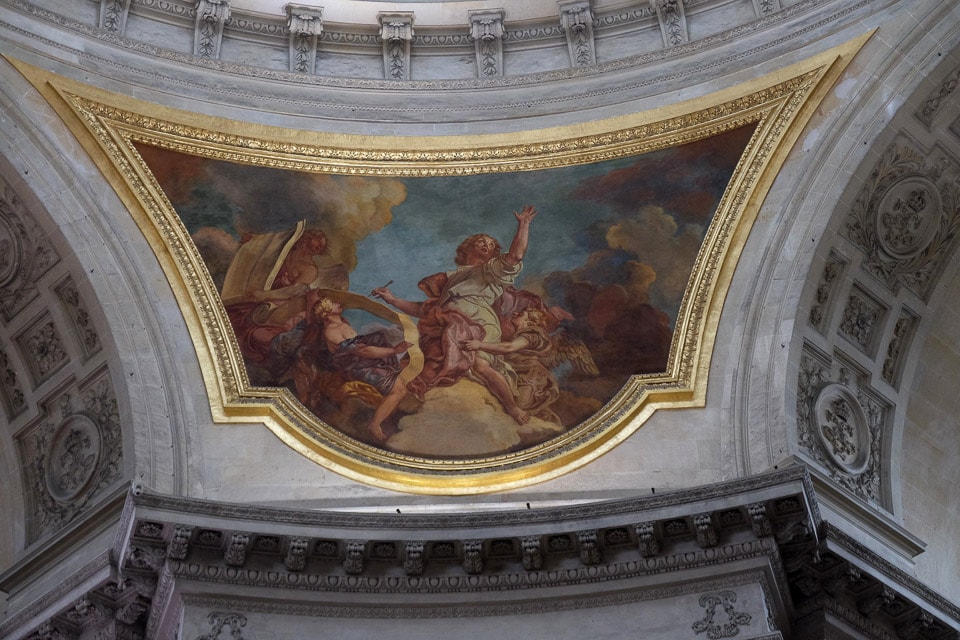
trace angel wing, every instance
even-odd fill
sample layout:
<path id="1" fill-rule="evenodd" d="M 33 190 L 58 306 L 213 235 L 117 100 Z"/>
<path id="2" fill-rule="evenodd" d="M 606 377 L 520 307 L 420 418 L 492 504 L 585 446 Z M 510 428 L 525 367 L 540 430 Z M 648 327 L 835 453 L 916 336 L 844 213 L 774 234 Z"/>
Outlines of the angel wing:
<path id="1" fill-rule="evenodd" d="M 550 336 L 553 345 L 551 361 L 546 365 L 552 368 L 569 361 L 579 373 L 591 375 L 599 375 L 599 370 L 588 348 L 585 343 L 567 330 L 561 327 L 554 331 Z"/>

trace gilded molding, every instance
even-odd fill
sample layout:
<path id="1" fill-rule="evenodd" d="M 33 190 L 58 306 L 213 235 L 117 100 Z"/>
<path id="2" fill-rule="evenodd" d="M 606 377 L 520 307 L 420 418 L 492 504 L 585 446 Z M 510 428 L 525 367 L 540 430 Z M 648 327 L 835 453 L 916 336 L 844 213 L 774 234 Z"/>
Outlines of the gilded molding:
<path id="1" fill-rule="evenodd" d="M 715 326 L 733 270 L 758 207 L 784 158 L 816 105 L 869 35 L 757 80 L 696 100 L 641 114 L 568 127 L 501 135 L 404 138 L 400 149 L 395 138 L 311 133 L 205 118 L 102 91 L 11 61 L 31 80 L 77 134 L 108 178 L 153 246 L 181 304 L 196 347 L 215 420 L 222 422 L 262 421 L 287 444 L 318 463 L 357 480 L 392 489 L 421 493 L 457 494 L 516 488 L 558 476 L 593 460 L 626 439 L 657 409 L 699 406 L 703 403 Z M 749 124 L 757 127 L 722 198 L 697 258 L 677 318 L 669 357 L 663 374 L 634 375 L 606 406 L 585 421 L 553 439 L 518 452 L 481 458 L 439 460 L 390 452 L 356 441 L 319 420 L 284 389 L 252 387 L 219 295 L 194 244 L 134 145 L 144 144 L 203 157 L 303 172 L 366 176 L 460 176 L 561 167 L 623 157 L 707 138 Z"/>

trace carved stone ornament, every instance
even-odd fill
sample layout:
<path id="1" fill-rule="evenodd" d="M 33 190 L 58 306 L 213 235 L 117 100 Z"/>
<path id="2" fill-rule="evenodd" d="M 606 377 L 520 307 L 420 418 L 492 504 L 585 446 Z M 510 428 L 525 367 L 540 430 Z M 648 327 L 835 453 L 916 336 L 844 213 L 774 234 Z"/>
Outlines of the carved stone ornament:
<path id="1" fill-rule="evenodd" d="M 74 387 L 51 401 L 59 407 L 60 419 L 50 417 L 28 426 L 18 438 L 20 454 L 24 462 L 32 512 L 28 535 L 32 539 L 61 527 L 75 518 L 88 507 L 100 492 L 119 480 L 122 474 L 122 439 L 115 395 L 107 374 L 99 374 L 92 382 Z"/>
<path id="2" fill-rule="evenodd" d="M 831 373 L 822 356 L 815 355 L 805 346 L 798 383 L 797 402 L 798 444 L 830 474 L 831 479 L 862 498 L 883 505 L 881 486 L 881 457 L 882 433 L 886 408 L 872 393 L 862 388 L 856 389 L 841 375 L 841 382 L 831 380 Z"/>
<path id="3" fill-rule="evenodd" d="M 72 322 L 85 356 L 88 357 L 100 351 L 102 347 L 98 333 L 90 316 L 87 305 L 82 298 L 74 281 L 69 277 L 56 287 L 56 291 L 64 309 Z"/>
<path id="4" fill-rule="evenodd" d="M 23 203 L 10 186 L 0 178 L 0 316 L 9 321 L 38 295 L 35 283 L 52 267 L 59 262 L 59 257 L 50 241 L 35 222 Z"/>
<path id="5" fill-rule="evenodd" d="M 949 103 L 949 98 L 957 88 L 958 82 L 960 82 L 960 68 L 951 73 L 945 81 L 933 92 L 916 112 L 916 117 L 929 128 L 933 122 L 942 105 Z"/>
<path id="6" fill-rule="evenodd" d="M 839 327 L 839 332 L 857 346 L 866 354 L 871 355 L 876 329 L 881 326 L 881 320 L 885 315 L 885 309 L 869 295 L 855 288 L 851 293 L 845 306 Z"/>
<path id="7" fill-rule="evenodd" d="M 324 8 L 289 4 L 285 6 L 288 18 L 289 40 L 289 67 L 291 71 L 302 73 L 314 74 L 315 68 L 318 40 L 323 31 L 322 17 Z"/>
<path id="8" fill-rule="evenodd" d="M 958 169 L 944 160 L 929 163 L 921 153 L 904 144 L 894 144 L 884 154 L 866 181 L 847 218 L 845 231 L 848 238 L 860 247 L 866 256 L 863 266 L 892 289 L 898 284 L 905 286 L 922 298 L 926 298 L 949 253 L 953 251 L 960 224 L 960 185 L 946 174 L 948 168 L 955 174 Z"/>
<path id="9" fill-rule="evenodd" d="M 838 384 L 829 384 L 821 390 L 815 402 L 814 414 L 817 431 L 822 445 L 830 460 L 845 472 L 854 475 L 861 473 L 865 470 L 869 461 L 870 449 L 870 433 L 866 416 L 856 397 L 845 386 Z"/>
<path id="10" fill-rule="evenodd" d="M 943 211 L 943 203 L 937 187 L 929 178 L 918 176 L 913 176 L 899 181 L 888 188 L 880 200 L 875 220 L 877 237 L 881 250 L 894 259 L 909 259 L 924 251 L 932 239 Z"/>
<path id="11" fill-rule="evenodd" d="M 669 48 L 686 43 L 689 39 L 687 24 L 685 15 L 684 0 L 650 0 L 651 7 L 655 12 L 659 20 L 664 46 Z"/>
<path id="12" fill-rule="evenodd" d="M 34 381 L 38 385 L 49 378 L 67 363 L 69 359 L 59 333 L 50 315 L 45 314 L 30 324 L 16 339 L 24 356 Z"/>
<path id="13" fill-rule="evenodd" d="M 907 346 L 917 321 L 913 315 L 904 310 L 898 319 L 887 347 L 886 354 L 882 369 L 882 376 L 885 381 L 894 386 L 897 384 L 902 361 L 902 355 L 907 352 Z"/>
<path id="14" fill-rule="evenodd" d="M 754 8 L 756 12 L 757 16 L 761 18 L 774 13 L 781 9 L 781 0 L 753 0 Z"/>
<path id="15" fill-rule="evenodd" d="M 471 30 L 471 38 L 475 44 L 478 77 L 498 77 L 503 75 L 503 57 L 502 44 L 504 33 L 503 19 L 504 13 L 502 9 L 488 11 L 471 11 L 469 15 Z"/>
<path id="16" fill-rule="evenodd" d="M 569 52 L 572 66 L 577 67 L 589 66 L 596 63 L 593 27 L 593 18 L 588 0 L 574 0 L 560 3 L 560 13 L 561 25 L 566 33 Z"/>
<path id="17" fill-rule="evenodd" d="M 196 12 L 194 47 L 194 55 L 205 58 L 219 58 L 224 26 L 230 15 L 230 5 L 229 0 L 198 0 Z"/>
<path id="18" fill-rule="evenodd" d="M 45 477 L 48 491 L 53 498 L 59 502 L 71 501 L 87 489 L 96 472 L 102 453 L 102 439 L 98 427 L 89 416 L 82 414 L 75 414 L 66 418 L 59 426 L 53 437 L 46 463 Z"/>
<path id="19" fill-rule="evenodd" d="M 391 80 L 410 80 L 410 48 L 414 33 L 413 28 L 414 15 L 410 12 L 396 12 L 394 13 L 379 13 L 378 18 L 381 30 L 380 35 L 383 49 L 384 69 L 385 78 Z"/>
<path id="20" fill-rule="evenodd" d="M 122 35 L 124 33 L 131 0 L 101 0 L 99 14 L 99 27 L 108 31 Z"/>
<path id="21" fill-rule="evenodd" d="M 821 332 L 825 330 L 824 322 L 829 308 L 833 294 L 844 268 L 845 263 L 835 255 L 831 255 L 824 267 L 823 274 L 816 292 L 815 302 L 809 316 L 811 325 Z"/>
<path id="22" fill-rule="evenodd" d="M 243 634 L 242 629 L 247 625 L 247 618 L 242 614 L 230 612 L 211 612 L 208 616 L 208 622 L 211 627 L 210 632 L 197 637 L 196 640 L 216 640 L 228 637 L 234 640 L 243 640 Z M 229 630 L 228 635 L 220 636 L 225 628 Z"/>
<path id="23" fill-rule="evenodd" d="M 718 593 L 711 593 L 702 595 L 699 600 L 699 605 L 705 609 L 703 618 L 693 623 L 692 628 L 696 635 L 705 633 L 707 638 L 714 640 L 733 637 L 739 634 L 741 626 L 748 626 L 753 618 L 747 613 L 736 611 L 734 604 L 737 599 L 736 593 L 732 591 L 723 591 Z M 718 608 L 722 608 L 722 612 L 718 612 Z"/>
<path id="24" fill-rule="evenodd" d="M 5 349 L 0 346 L 0 392 L 7 415 L 11 420 L 26 408 L 26 399 L 18 377 L 17 369 L 10 360 L 10 358 Z"/>

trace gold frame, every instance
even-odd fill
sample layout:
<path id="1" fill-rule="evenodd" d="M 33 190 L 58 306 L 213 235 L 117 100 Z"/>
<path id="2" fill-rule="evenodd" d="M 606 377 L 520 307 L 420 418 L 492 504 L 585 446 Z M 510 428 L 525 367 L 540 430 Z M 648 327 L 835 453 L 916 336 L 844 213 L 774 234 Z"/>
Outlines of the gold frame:
<path id="1" fill-rule="evenodd" d="M 81 84 L 14 60 L 10 60 L 57 111 L 112 184 L 154 250 L 176 296 L 194 343 L 216 423 L 262 422 L 290 447 L 325 467 L 356 480 L 392 490 L 449 495 L 513 489 L 554 478 L 590 462 L 629 437 L 657 409 L 698 407 L 704 404 L 715 331 L 732 274 L 760 206 L 782 163 L 817 106 L 867 39 L 868 35 L 757 79 L 693 100 L 638 114 L 582 124 L 501 135 L 403 137 L 404 151 L 393 150 L 398 138 L 304 132 L 207 117 L 155 105 Z M 225 308 L 199 254 L 173 208 L 132 144 L 139 142 L 201 156 L 298 171 L 397 176 L 455 175 L 536 169 L 591 162 L 664 148 L 714 135 L 748 123 L 758 125 L 730 181 L 698 255 L 678 316 L 666 372 L 634 377 L 596 415 L 559 437 L 516 453 L 466 460 L 437 460 L 397 454 L 353 440 L 311 414 L 285 389 L 251 387 Z"/>

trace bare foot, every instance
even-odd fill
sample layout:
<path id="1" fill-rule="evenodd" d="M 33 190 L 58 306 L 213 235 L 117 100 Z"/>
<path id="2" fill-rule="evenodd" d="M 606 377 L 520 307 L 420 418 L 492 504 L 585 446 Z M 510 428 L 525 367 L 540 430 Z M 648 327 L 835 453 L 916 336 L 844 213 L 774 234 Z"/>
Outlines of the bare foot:
<path id="1" fill-rule="evenodd" d="M 519 424 L 522 425 L 528 423 L 530 418 L 529 414 L 523 410 L 518 407 L 511 409 L 507 409 L 507 413 Z"/>
<path id="2" fill-rule="evenodd" d="M 370 433 L 373 439 L 378 443 L 384 443 L 388 439 L 387 436 L 384 432 L 381 425 L 377 425 L 371 424 L 369 428 Z"/>

